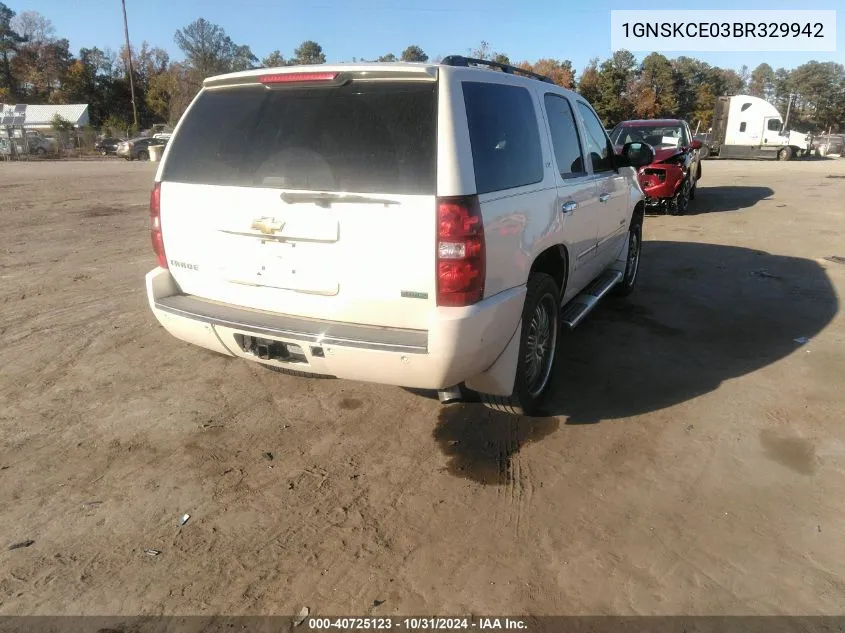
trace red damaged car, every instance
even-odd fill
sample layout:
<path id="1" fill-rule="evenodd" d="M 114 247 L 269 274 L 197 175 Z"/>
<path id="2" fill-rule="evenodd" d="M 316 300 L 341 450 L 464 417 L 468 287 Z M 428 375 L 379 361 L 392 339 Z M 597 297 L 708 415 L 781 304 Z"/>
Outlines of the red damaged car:
<path id="1" fill-rule="evenodd" d="M 685 213 L 690 199 L 695 198 L 697 183 L 701 176 L 701 163 L 698 151 L 701 146 L 701 142 L 692 138 L 688 125 L 685 121 L 677 119 L 657 119 L 653 120 L 633 120 L 620 123 L 611 132 L 611 139 L 618 151 L 628 142 L 644 142 L 654 147 L 655 159 L 651 164 L 639 169 L 639 182 L 646 195 L 646 203 L 648 207 L 655 208 L 672 215 L 681 215 Z"/>

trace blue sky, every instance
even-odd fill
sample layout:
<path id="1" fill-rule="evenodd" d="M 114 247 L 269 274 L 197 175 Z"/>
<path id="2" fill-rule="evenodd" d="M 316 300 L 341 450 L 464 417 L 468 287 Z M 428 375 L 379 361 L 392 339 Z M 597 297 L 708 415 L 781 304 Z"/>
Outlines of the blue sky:
<path id="1" fill-rule="evenodd" d="M 292 2 L 275 0 L 126 0 L 132 45 L 145 41 L 168 50 L 174 59 L 182 57 L 172 38 L 176 30 L 201 16 L 222 26 L 237 44 L 248 44 L 259 58 L 278 48 L 288 58 L 301 40 L 314 39 L 322 45 L 328 61 L 351 61 L 353 57 L 371 59 L 391 51 L 398 55 L 408 44 L 419 44 L 430 56 L 465 53 L 485 39 L 494 51 L 507 53 L 513 62 L 548 57 L 571 60 L 579 73 L 592 57 L 607 58 L 610 54 L 610 9 L 649 9 L 657 20 L 666 1 L 613 2 L 597 0 L 574 2 L 539 0 L 521 6 L 512 1 L 490 0 L 321 0 Z M 81 47 L 109 47 L 116 51 L 124 40 L 120 0 L 2 0 L 15 11 L 36 10 L 52 20 L 59 36 L 68 38 L 75 53 Z M 775 53 L 688 53 L 713 65 L 737 69 L 745 63 L 751 68 L 762 62 L 790 68 L 812 59 L 845 63 L 845 11 L 837 15 L 837 51 L 824 53 L 779 52 Z M 705 5 L 685 8 L 730 9 L 838 9 L 842 0 L 806 2 L 775 0 L 712 0 Z M 685 53 L 665 53 L 672 58 Z"/>

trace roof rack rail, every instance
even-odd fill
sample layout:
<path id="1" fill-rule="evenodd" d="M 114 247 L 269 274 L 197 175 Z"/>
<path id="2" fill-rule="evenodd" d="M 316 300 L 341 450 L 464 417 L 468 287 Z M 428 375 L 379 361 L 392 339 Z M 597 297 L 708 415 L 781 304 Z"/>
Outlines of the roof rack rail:
<path id="1" fill-rule="evenodd" d="M 472 65 L 479 66 L 486 66 L 499 69 L 508 74 L 521 74 L 549 83 L 554 83 L 550 77 L 511 65 L 489 60 L 485 60 L 455 55 L 444 57 L 440 64 L 456 67 L 468 67 Z"/>

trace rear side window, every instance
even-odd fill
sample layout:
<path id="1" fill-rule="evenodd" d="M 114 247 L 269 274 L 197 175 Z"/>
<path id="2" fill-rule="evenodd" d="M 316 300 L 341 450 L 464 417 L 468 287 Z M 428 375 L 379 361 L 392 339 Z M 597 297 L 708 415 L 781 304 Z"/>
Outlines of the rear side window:
<path id="1" fill-rule="evenodd" d="M 580 143 L 573 113 L 570 105 L 566 99 L 561 96 L 547 93 L 544 98 L 554 152 L 558 168 L 562 177 L 569 178 L 585 175 L 586 171 L 583 163 Z"/>
<path id="2" fill-rule="evenodd" d="M 479 82 L 463 82 L 463 92 L 475 172 L 476 191 L 480 194 L 534 184 L 543 181 L 542 153 L 536 111 L 530 93 L 523 87 Z"/>
<path id="3" fill-rule="evenodd" d="M 380 82 L 357 84 L 353 82 L 340 87 L 267 89 L 261 85 L 204 91 L 188 112 L 178 133 L 172 138 L 162 180 L 174 182 L 252 187 L 268 187 L 318 191 L 434 195 L 436 183 L 436 84 L 425 82 Z"/>

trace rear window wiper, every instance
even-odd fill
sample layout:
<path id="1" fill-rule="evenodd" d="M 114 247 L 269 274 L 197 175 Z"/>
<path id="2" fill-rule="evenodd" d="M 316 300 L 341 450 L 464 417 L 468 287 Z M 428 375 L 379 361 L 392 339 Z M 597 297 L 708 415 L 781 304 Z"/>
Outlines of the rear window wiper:
<path id="1" fill-rule="evenodd" d="M 349 194 L 337 194 L 325 192 L 317 193 L 299 193 L 283 192 L 280 196 L 283 201 L 289 204 L 306 203 L 313 203 L 321 207 L 327 208 L 333 203 L 358 203 L 381 204 L 387 205 L 400 204 L 396 200 Z"/>

